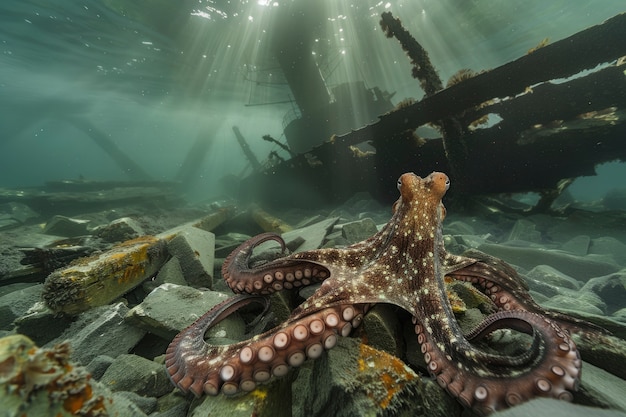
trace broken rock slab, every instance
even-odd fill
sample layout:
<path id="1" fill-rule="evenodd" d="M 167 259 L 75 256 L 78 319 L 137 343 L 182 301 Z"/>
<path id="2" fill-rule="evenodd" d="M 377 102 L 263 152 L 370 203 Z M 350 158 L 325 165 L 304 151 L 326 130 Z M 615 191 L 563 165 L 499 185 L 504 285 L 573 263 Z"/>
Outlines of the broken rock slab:
<path id="1" fill-rule="evenodd" d="M 215 235 L 211 232 L 203 230 L 190 224 L 188 224 L 157 235 L 167 240 L 167 247 L 170 254 L 178 259 L 186 281 L 192 286 L 199 287 L 212 288 L 213 274 L 215 258 Z"/>
<path id="2" fill-rule="evenodd" d="M 293 251 L 299 252 L 317 249 L 323 244 L 324 240 L 334 225 L 339 221 L 339 217 L 333 217 L 303 228 L 290 231 L 282 234 L 282 237 L 291 249 L 290 242 L 300 238 L 305 240 Z"/>
<path id="3" fill-rule="evenodd" d="M 81 314 L 60 337 L 49 343 L 45 346 L 51 346 L 61 341 L 69 340 L 72 350 L 72 358 L 84 365 L 88 364 L 99 355 L 107 355 L 113 357 L 127 353 L 142 339 L 146 332 L 125 322 L 124 318 L 129 310 L 122 302 L 112 305 L 98 307 Z"/>
<path id="4" fill-rule="evenodd" d="M 122 354 L 117 357 L 105 372 L 100 381 L 104 386 L 113 391 L 127 391 L 148 397 L 159 397 L 172 391 L 175 388 L 169 379 L 166 369 L 163 365 L 139 356 L 131 354 Z"/>
<path id="5" fill-rule="evenodd" d="M 548 265 L 565 274 L 570 276 L 579 281 L 586 281 L 592 277 L 610 274 L 619 270 L 619 266 L 607 257 L 599 255 L 576 256 L 566 252 L 558 250 L 551 250 L 540 248 L 503 245 L 486 243 L 478 247 L 479 250 L 508 262 L 526 269 L 530 269 L 541 264 Z"/>
<path id="6" fill-rule="evenodd" d="M 303 371 L 296 381 L 293 390 L 304 393 L 293 408 L 299 410 L 298 416 L 334 416 L 338 417 L 363 416 L 427 415 L 432 417 L 460 415 L 462 407 L 434 382 L 423 380 L 398 358 L 368 346 L 353 338 L 340 338 L 336 346 L 314 361 L 310 374 Z"/>
<path id="7" fill-rule="evenodd" d="M 202 291 L 189 287 L 166 283 L 158 287 L 147 296 L 142 303 L 131 309 L 126 316 L 126 322 L 157 335 L 167 340 L 172 340 L 176 335 L 217 304 L 227 299 L 229 295 L 213 291 Z M 238 314 L 233 314 L 214 326 L 207 332 L 207 336 L 222 337 L 235 340 L 243 337 L 245 330 L 245 324 Z"/>
<path id="8" fill-rule="evenodd" d="M 43 230 L 43 233 L 50 235 L 69 237 L 79 236 L 88 234 L 87 225 L 88 227 L 89 220 L 76 219 L 58 215 L 54 215 L 46 224 Z"/>

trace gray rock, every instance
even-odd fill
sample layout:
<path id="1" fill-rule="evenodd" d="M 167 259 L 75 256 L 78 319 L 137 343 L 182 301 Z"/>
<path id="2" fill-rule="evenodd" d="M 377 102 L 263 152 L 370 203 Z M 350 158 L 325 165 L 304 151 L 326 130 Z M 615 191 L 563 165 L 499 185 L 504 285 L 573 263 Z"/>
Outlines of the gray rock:
<path id="1" fill-rule="evenodd" d="M 42 284 L 36 284 L 9 293 L 0 297 L 0 329 L 7 330 L 11 330 L 15 319 L 23 315 L 38 302 L 40 301 L 43 288 Z"/>
<path id="2" fill-rule="evenodd" d="M 333 225 L 339 221 L 339 217 L 330 218 L 300 229 L 296 229 L 282 234 L 283 239 L 288 243 L 298 238 L 303 238 L 305 242 L 293 250 L 298 251 L 305 251 L 319 248 L 323 244 L 324 240 L 331 229 L 332 229 Z"/>
<path id="3" fill-rule="evenodd" d="M 115 358 L 105 355 L 97 355 L 86 367 L 86 368 L 92 376 L 94 380 L 100 380 L 102 376 L 113 362 Z"/>
<path id="4" fill-rule="evenodd" d="M 172 391 L 174 387 L 171 382 L 163 365 L 136 355 L 128 354 L 123 354 L 118 356 L 103 375 L 100 381 L 101 384 L 113 391 L 130 391 L 142 396 L 159 397 Z"/>
<path id="5" fill-rule="evenodd" d="M 462 221 L 457 220 L 449 223 L 444 223 L 444 229 L 445 233 L 455 235 L 476 235 L 473 227 Z"/>
<path id="6" fill-rule="evenodd" d="M 607 254 L 612 255 L 616 262 L 622 265 L 626 265 L 626 245 L 614 237 L 606 236 L 592 239 L 590 244 L 589 253 L 596 254 Z"/>
<path id="7" fill-rule="evenodd" d="M 558 295 L 541 304 L 542 306 L 549 309 L 553 309 L 557 311 L 569 310 L 588 313 L 588 314 L 603 315 L 605 314 L 602 308 L 597 305 L 598 303 L 594 304 L 589 301 L 590 297 L 585 298 L 575 298 L 564 295 Z M 600 301 L 598 297 L 595 301 Z"/>
<path id="8" fill-rule="evenodd" d="M 493 256 L 500 258 L 510 263 L 524 268 L 529 269 L 541 264 L 548 265 L 580 281 L 586 281 L 592 277 L 609 274 L 619 270 L 619 266 L 605 257 L 600 255 L 589 255 L 582 257 L 573 255 L 563 251 L 539 248 L 523 247 L 518 247 L 505 245 L 493 244 L 482 244 L 478 249 Z"/>
<path id="9" fill-rule="evenodd" d="M 142 396 L 136 393 L 128 391 L 115 392 L 117 397 L 123 397 L 135 404 L 143 413 L 148 414 L 152 413 L 156 409 L 157 405 L 157 398 L 151 397 Z"/>
<path id="10" fill-rule="evenodd" d="M 370 218 L 365 218 L 365 219 L 357 221 L 344 224 L 342 228 L 342 236 L 346 239 L 349 244 L 356 243 L 364 240 L 370 237 L 378 232 L 377 226 L 374 221 Z"/>
<path id="11" fill-rule="evenodd" d="M 32 219 L 36 219 L 40 215 L 34 211 L 28 206 L 24 204 L 15 202 L 9 202 L 7 203 L 0 204 L 0 219 L 7 219 L 14 220 L 18 224 L 22 224 Z"/>
<path id="12" fill-rule="evenodd" d="M 283 377 L 273 379 L 268 383 L 249 394 L 231 397 L 223 395 L 219 395 L 215 397 L 207 396 L 201 398 L 198 404 L 190 410 L 188 417 L 195 417 L 217 416 L 222 417 L 252 417 L 257 416 L 288 417 L 292 417 L 291 396 L 291 378 L 294 372 L 291 372 Z"/>
<path id="13" fill-rule="evenodd" d="M 183 271 L 180 265 L 178 258 L 173 257 L 163 265 L 154 279 L 147 281 L 142 284 L 142 288 L 148 293 L 149 293 L 159 286 L 165 283 L 169 283 L 182 286 L 186 286 L 188 284 L 185 280 Z"/>
<path id="14" fill-rule="evenodd" d="M 48 308 L 43 302 L 38 302 L 22 315 L 15 319 L 14 323 L 16 332 L 27 336 L 38 345 L 42 346 L 58 338 L 72 324 L 73 320 L 71 317 L 59 316 Z"/>
<path id="15" fill-rule="evenodd" d="M 157 408 L 155 413 L 152 417 L 158 416 L 161 417 L 167 416 L 168 417 L 183 417 L 187 416 L 187 411 L 189 407 L 189 403 L 185 394 L 179 390 L 173 390 L 173 391 L 157 399 Z"/>
<path id="16" fill-rule="evenodd" d="M 544 398 L 538 398 L 503 411 L 491 414 L 492 417 L 530 417 L 528 416 L 538 417 L 626 417 L 625 413 L 614 410 L 606 410 L 574 404 L 567 402 L 554 399 Z"/>
<path id="17" fill-rule="evenodd" d="M 626 393 L 626 381 L 611 374 L 591 364 L 584 362 L 581 380 L 581 389 L 577 396 L 582 396 L 591 404 L 603 408 L 607 408 L 626 412 L 626 396 L 623 394 Z"/>
<path id="18" fill-rule="evenodd" d="M 168 231 L 167 235 L 175 235 L 168 242 L 168 249 L 171 255 L 177 258 L 184 273 L 185 280 L 191 285 L 198 287 L 212 288 L 212 283 L 215 255 L 215 234 L 202 230 L 191 225 L 186 225 Z"/>
<path id="19" fill-rule="evenodd" d="M 515 223 L 509 235 L 508 240 L 511 241 L 518 241 L 516 240 L 531 242 L 541 242 L 541 233 L 537 231 L 534 223 L 526 219 L 518 219 Z"/>
<path id="20" fill-rule="evenodd" d="M 49 346 L 64 340 L 69 340 L 73 349 L 72 358 L 86 365 L 99 355 L 107 355 L 113 357 L 129 352 L 145 334 L 145 331 L 126 323 L 123 319 L 129 310 L 122 302 L 116 304 L 98 307 L 92 309 L 79 315 L 76 321 L 59 337 L 45 346 Z"/>
<path id="21" fill-rule="evenodd" d="M 570 239 L 562 245 L 560 249 L 578 256 L 584 256 L 588 254 L 591 241 L 590 237 L 586 235 L 580 235 Z"/>
<path id="22" fill-rule="evenodd" d="M 126 316 L 126 322 L 157 335 L 167 340 L 171 340 L 182 330 L 191 324 L 198 318 L 217 304 L 227 299 L 229 295 L 213 291 L 201 291 L 193 288 L 166 283 L 158 287 L 147 296 L 142 303 L 131 309 Z M 239 339 L 245 331 L 245 324 L 237 313 L 229 316 L 208 331 L 206 336 L 221 337 L 226 337 L 230 339 Z"/>
<path id="23" fill-rule="evenodd" d="M 365 316 L 363 320 L 363 328 L 367 335 L 368 345 L 388 353 L 397 357 L 401 356 L 404 347 L 400 342 L 401 327 L 394 307 L 386 304 L 376 304 Z"/>
<path id="24" fill-rule="evenodd" d="M 74 219 L 59 215 L 57 215 L 50 219 L 46 224 L 43 230 L 43 233 L 50 235 L 70 237 L 79 236 L 88 234 L 87 225 L 88 227 L 89 220 Z"/>
<path id="25" fill-rule="evenodd" d="M 624 306 L 624 300 L 626 300 L 626 268 L 616 273 L 590 279 L 581 290 L 591 292 L 601 298 L 606 305 L 606 310 L 610 312 L 618 310 Z"/>
<path id="26" fill-rule="evenodd" d="M 294 384 L 294 391 L 304 392 L 298 416 L 386 416 L 409 415 L 448 416 L 460 414 L 460 405 L 434 382 L 422 379 L 398 359 L 385 353 L 361 344 L 358 340 L 350 338 L 340 338 L 337 346 L 313 362 L 310 374 L 305 373 Z"/>
<path id="27" fill-rule="evenodd" d="M 158 411 L 150 415 L 150 417 L 187 417 L 188 415 L 189 404 L 185 400 L 183 402 L 176 404 L 169 408 L 162 411 Z"/>
<path id="28" fill-rule="evenodd" d="M 123 217 L 113 221 L 107 225 L 99 227 L 93 231 L 95 235 L 110 243 L 126 241 L 144 235 L 145 233 L 143 229 L 137 221 L 129 217 Z"/>
<path id="29" fill-rule="evenodd" d="M 526 275 L 528 277 L 543 283 L 563 288 L 568 288 L 574 290 L 580 289 L 581 283 L 575 279 L 565 274 L 564 274 L 550 266 L 546 265 L 538 265 L 529 271 Z"/>

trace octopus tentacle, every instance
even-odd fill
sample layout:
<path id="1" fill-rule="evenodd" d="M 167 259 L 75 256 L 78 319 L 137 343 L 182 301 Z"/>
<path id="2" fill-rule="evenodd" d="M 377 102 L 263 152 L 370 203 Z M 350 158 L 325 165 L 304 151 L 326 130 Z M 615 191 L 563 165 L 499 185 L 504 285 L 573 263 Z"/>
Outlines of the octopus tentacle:
<path id="1" fill-rule="evenodd" d="M 547 316 L 554 320 L 563 328 L 569 331 L 580 332 L 590 332 L 598 334 L 607 334 L 606 330 L 592 323 L 554 311 L 547 310 L 538 305 L 531 297 L 523 280 L 512 267 L 503 261 L 474 250 L 471 254 L 480 256 L 481 260 L 452 272 L 446 275 L 460 281 L 470 282 L 481 289 L 494 303 L 499 310 L 526 310 Z"/>
<path id="2" fill-rule="evenodd" d="M 520 310 L 511 310 L 496 313 L 489 317 L 467 336 L 474 341 L 499 328 L 513 328 L 533 336 L 533 342 L 528 352 L 516 357 L 502 357 L 501 362 L 492 358 L 488 361 L 477 361 L 473 354 L 457 355 L 442 351 L 421 324 L 416 324 L 415 330 L 430 373 L 434 376 L 439 384 L 465 406 L 485 415 L 497 410 L 503 409 L 538 396 L 550 397 L 571 400 L 572 396 L 571 391 L 577 390 L 582 362 L 575 345 L 566 333 L 551 321 L 531 312 Z"/>
<path id="3" fill-rule="evenodd" d="M 298 367 L 308 358 L 314 359 L 320 356 L 323 352 L 335 346 L 338 335 L 346 336 L 361 323 L 363 315 L 367 311 L 368 305 L 340 305 L 321 309 L 303 317 L 293 317 L 283 324 L 249 340 L 230 345 L 218 346 L 209 345 L 204 341 L 203 336 L 207 329 L 224 317 L 226 313 L 249 299 L 239 299 L 222 306 L 222 313 L 216 312 L 217 307 L 207 313 L 187 329 L 176 337 L 167 350 L 166 361 L 167 368 L 175 385 L 185 392 L 190 391 L 199 397 L 203 393 L 214 395 L 221 393 L 229 395 L 242 391 L 252 391 L 260 383 L 266 382 L 273 376 L 285 376 L 291 367 Z"/>
<path id="4" fill-rule="evenodd" d="M 324 280 L 330 275 L 327 268 L 316 263 L 292 258 L 285 256 L 254 268 L 250 268 L 250 260 L 254 249 L 266 241 L 277 241 L 281 246 L 282 253 L 286 252 L 286 246 L 282 237 L 274 233 L 264 233 L 248 240 L 235 249 L 226 259 L 222 267 L 222 274 L 228 286 L 236 293 L 261 294 L 268 294 L 285 289 L 295 288 Z"/>
<path id="5" fill-rule="evenodd" d="M 237 310 L 251 303 L 262 304 L 266 310 L 269 306 L 269 299 L 261 296 L 245 295 L 237 295 L 218 304 L 177 335 L 170 344 L 166 351 L 165 364 L 171 381 L 183 391 L 191 391 L 198 397 L 203 391 L 203 377 L 199 370 L 206 362 L 203 356 L 195 353 L 206 349 L 207 345 L 204 341 L 204 335 L 208 329 L 221 321 Z M 213 350 L 218 351 L 219 347 Z"/>

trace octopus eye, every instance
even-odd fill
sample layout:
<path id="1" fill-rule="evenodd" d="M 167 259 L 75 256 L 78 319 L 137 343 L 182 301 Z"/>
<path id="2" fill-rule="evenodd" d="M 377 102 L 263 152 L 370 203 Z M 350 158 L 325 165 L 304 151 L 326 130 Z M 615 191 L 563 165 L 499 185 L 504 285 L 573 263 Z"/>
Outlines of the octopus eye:
<path id="1" fill-rule="evenodd" d="M 450 185 L 450 180 L 448 179 L 446 179 L 445 183 L 445 187 L 446 191 L 449 189 Z"/>
<path id="2" fill-rule="evenodd" d="M 397 183 L 397 187 L 400 192 L 400 190 L 402 185 L 402 181 L 401 178 L 398 178 Z"/>

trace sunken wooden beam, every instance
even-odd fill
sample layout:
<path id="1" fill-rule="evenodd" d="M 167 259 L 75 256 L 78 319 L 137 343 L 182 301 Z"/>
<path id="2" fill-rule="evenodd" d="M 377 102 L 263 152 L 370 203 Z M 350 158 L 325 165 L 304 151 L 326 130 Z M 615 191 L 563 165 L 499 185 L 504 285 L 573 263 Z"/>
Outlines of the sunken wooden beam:
<path id="1" fill-rule="evenodd" d="M 427 52 L 407 30 L 402 25 L 400 19 L 394 18 L 391 12 L 382 12 L 380 24 L 387 37 L 396 37 L 411 60 L 413 66 L 412 73 L 413 77 L 419 80 L 422 88 L 427 96 L 432 95 L 443 88 L 443 84 L 430 60 Z"/>
<path id="2" fill-rule="evenodd" d="M 555 43 L 548 45 L 518 59 L 443 90 L 414 104 L 380 116 L 379 121 L 346 134 L 335 136 L 334 146 L 350 146 L 388 136 L 390 131 L 396 132 L 416 128 L 427 123 L 445 118 L 452 114 L 456 114 L 494 98 L 513 96 L 523 91 L 528 87 L 541 82 L 571 76 L 583 70 L 596 67 L 600 63 L 612 62 L 626 54 L 626 14 L 619 14 L 601 24 L 594 26 Z"/>

